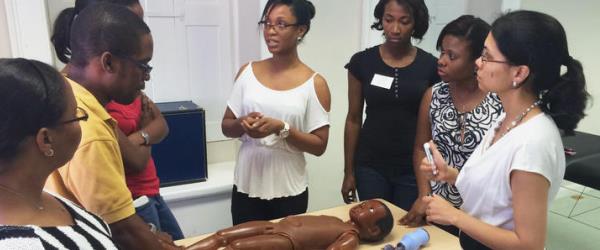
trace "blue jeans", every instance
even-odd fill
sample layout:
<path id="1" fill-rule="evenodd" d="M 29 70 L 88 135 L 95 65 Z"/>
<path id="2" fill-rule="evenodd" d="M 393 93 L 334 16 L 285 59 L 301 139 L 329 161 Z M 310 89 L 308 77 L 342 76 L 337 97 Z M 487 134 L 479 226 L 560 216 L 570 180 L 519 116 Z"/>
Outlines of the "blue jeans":
<path id="1" fill-rule="evenodd" d="M 183 234 L 178 224 L 176 219 L 167 205 L 163 199 L 159 194 L 155 196 L 148 196 L 150 202 L 140 207 L 136 208 L 136 214 L 142 218 L 146 223 L 151 223 L 155 225 L 157 229 L 163 232 L 169 233 L 174 240 L 179 240 L 184 238 Z"/>
<path id="2" fill-rule="evenodd" d="M 392 178 L 383 175 L 372 167 L 357 166 L 354 170 L 356 184 L 358 195 L 361 200 L 365 200 L 377 198 L 381 198 L 390 202 L 407 211 L 411 208 L 418 195 L 418 189 L 416 183 L 416 177 L 413 175 L 403 175 Z"/>

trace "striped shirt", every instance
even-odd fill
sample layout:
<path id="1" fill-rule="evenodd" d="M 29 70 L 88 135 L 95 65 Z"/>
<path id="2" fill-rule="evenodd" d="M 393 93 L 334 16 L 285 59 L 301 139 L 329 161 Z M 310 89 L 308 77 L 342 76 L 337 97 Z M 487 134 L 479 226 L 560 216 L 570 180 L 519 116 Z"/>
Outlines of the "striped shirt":
<path id="1" fill-rule="evenodd" d="M 67 226 L 59 226 L 43 227 L 32 225 L 20 226 L 0 225 L 0 249 L 118 249 L 111 238 L 111 233 L 107 224 L 97 216 L 90 213 L 79 207 L 66 199 L 55 196 L 59 202 L 61 202 L 73 218 L 75 224 Z"/>

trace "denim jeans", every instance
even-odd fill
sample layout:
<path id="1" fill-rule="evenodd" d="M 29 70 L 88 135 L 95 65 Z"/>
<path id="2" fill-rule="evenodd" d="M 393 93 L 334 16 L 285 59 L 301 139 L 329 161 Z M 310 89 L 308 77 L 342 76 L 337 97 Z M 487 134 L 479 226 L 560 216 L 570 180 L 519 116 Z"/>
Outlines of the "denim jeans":
<path id="1" fill-rule="evenodd" d="M 163 232 L 169 233 L 174 240 L 178 240 L 183 238 L 183 234 L 178 224 L 176 219 L 167 205 L 163 199 L 159 194 L 155 196 L 148 196 L 150 202 L 140 207 L 136 208 L 136 214 L 142 218 L 146 223 L 151 223 L 155 225 L 157 229 Z"/>
<path id="2" fill-rule="evenodd" d="M 411 208 L 418 195 L 418 189 L 416 183 L 416 177 L 413 175 L 403 175 L 392 178 L 383 175 L 374 168 L 361 166 L 357 166 L 354 170 L 357 190 L 360 200 L 365 200 L 377 198 L 382 198 L 407 211 Z"/>

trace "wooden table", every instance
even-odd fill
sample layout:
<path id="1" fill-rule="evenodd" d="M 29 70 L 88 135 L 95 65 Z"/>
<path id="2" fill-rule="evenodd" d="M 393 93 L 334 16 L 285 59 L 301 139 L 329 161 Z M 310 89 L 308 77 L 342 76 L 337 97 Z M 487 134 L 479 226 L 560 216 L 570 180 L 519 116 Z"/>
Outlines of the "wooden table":
<path id="1" fill-rule="evenodd" d="M 428 244 L 421 249 L 435 250 L 440 249 L 446 250 L 461 249 L 458 238 L 434 226 L 425 226 L 424 228 L 429 232 L 430 240 Z M 375 249 L 380 250 L 387 244 L 391 244 L 395 246 L 405 234 L 414 231 L 416 228 L 409 228 L 405 226 L 395 225 L 394 226 L 390 234 L 383 241 L 376 243 L 361 243 L 359 250 Z M 324 215 L 335 216 L 345 221 L 349 220 L 348 210 L 356 204 L 350 204 L 323 210 L 307 213 L 307 215 Z M 386 201 L 382 201 L 388 206 L 392 212 L 395 222 L 399 220 L 407 212 Z M 211 234 L 205 234 L 176 241 L 176 244 L 184 246 L 188 246 L 210 235 Z"/>

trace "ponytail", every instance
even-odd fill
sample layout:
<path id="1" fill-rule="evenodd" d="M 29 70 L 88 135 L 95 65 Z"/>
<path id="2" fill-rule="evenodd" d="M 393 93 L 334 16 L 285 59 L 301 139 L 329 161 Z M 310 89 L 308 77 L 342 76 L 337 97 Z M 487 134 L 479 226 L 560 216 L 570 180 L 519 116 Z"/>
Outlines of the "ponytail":
<path id="1" fill-rule="evenodd" d="M 526 82 L 531 85 L 531 90 L 542 102 L 540 106 L 543 112 L 551 116 L 559 129 L 563 130 L 565 134 L 572 134 L 578 123 L 585 115 L 584 111 L 590 97 L 586 89 L 586 83 L 581 63 L 570 56 L 566 34 L 565 30 L 558 20 L 551 16 L 543 13 L 525 10 L 518 10 L 504 15 L 494 21 L 491 31 L 502 54 L 512 63 L 516 65 L 525 65 L 529 67 L 530 73 Z M 566 72 L 561 75 L 561 66 L 566 66 Z"/>
<path id="2" fill-rule="evenodd" d="M 66 64 L 70 61 L 71 52 L 70 45 L 70 37 L 71 25 L 73 21 L 75 13 L 75 9 L 73 7 L 62 10 L 54 22 L 53 33 L 51 37 L 51 41 L 54 46 L 55 51 L 57 56 L 60 61 Z"/>
<path id="3" fill-rule="evenodd" d="M 586 83 L 583 71 L 582 64 L 568 55 L 562 64 L 567 67 L 566 73 L 561 76 L 556 84 L 544 94 L 542 99 L 543 105 L 541 105 L 543 111 L 551 116 L 559 128 L 563 130 L 567 134 L 572 134 L 578 123 L 585 115 L 584 111 L 587 101 L 590 97 L 586 89 Z"/>

